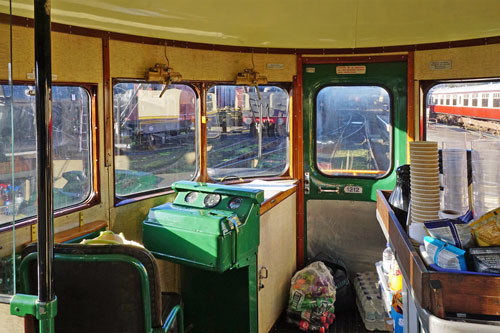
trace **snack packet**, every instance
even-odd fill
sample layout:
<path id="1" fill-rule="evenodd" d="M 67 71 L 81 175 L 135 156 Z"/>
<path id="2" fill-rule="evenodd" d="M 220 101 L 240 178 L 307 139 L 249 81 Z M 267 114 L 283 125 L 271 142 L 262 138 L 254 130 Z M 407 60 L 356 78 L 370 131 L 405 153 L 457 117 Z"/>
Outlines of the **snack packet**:
<path id="1" fill-rule="evenodd" d="M 496 209 L 491 211 L 480 217 L 478 220 L 471 223 L 472 232 L 476 240 L 478 246 L 500 246 L 500 208 Z"/>
<path id="2" fill-rule="evenodd" d="M 438 239 L 429 236 L 425 236 L 424 239 L 425 250 L 436 265 L 442 268 L 446 269 L 463 270 L 467 270 L 465 258 L 465 251 L 454 246 L 446 243 Z"/>
<path id="3" fill-rule="evenodd" d="M 430 236 L 444 241 L 459 248 L 464 249 L 474 246 L 474 242 L 473 237 L 470 226 L 459 218 L 454 219 L 444 219 L 432 221 L 424 222 L 425 227 L 427 230 Z"/>

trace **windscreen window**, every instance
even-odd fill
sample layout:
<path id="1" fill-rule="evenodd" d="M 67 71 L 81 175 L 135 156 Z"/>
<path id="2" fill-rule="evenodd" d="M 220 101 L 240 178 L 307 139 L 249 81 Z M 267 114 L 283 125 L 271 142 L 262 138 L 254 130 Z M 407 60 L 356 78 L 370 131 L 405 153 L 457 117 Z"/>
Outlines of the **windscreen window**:
<path id="1" fill-rule="evenodd" d="M 207 162 L 208 174 L 212 179 L 220 181 L 228 179 L 265 176 L 281 176 L 288 167 L 289 147 L 288 143 L 289 129 L 289 94 L 283 89 L 276 86 L 258 86 L 216 85 L 208 90 L 206 102 L 207 110 Z"/>
<path id="2" fill-rule="evenodd" d="M 185 84 L 172 84 L 167 87 L 163 84 L 134 82 L 121 82 L 113 85 L 114 123 L 114 164 L 115 196 L 120 197 L 127 197 L 170 187 L 175 181 L 193 179 L 197 170 L 197 163 L 195 143 L 197 104 L 197 95 L 193 88 Z"/>
<path id="3" fill-rule="evenodd" d="M 14 85 L 12 92 L 10 85 L 0 85 L 0 224 L 12 221 L 14 215 L 16 221 L 33 217 L 37 214 L 36 147 L 35 87 L 28 85 Z M 93 191 L 92 184 L 92 152 L 91 101 L 89 93 L 85 88 L 76 86 L 52 86 L 52 142 L 53 164 L 53 201 L 55 210 L 76 206 L 86 201 Z M 14 177 L 12 177 L 11 165 L 14 161 Z M 11 112 L 11 100 L 13 104 L 13 112 Z"/>
<path id="4" fill-rule="evenodd" d="M 320 90 L 316 98 L 315 114 L 316 118 L 316 164 L 320 172 L 328 176 L 347 176 L 380 178 L 390 170 L 391 142 L 391 99 L 387 90 L 378 86 L 328 86 Z"/>
<path id="5" fill-rule="evenodd" d="M 496 140 L 500 140 L 498 135 L 500 116 L 500 83 L 497 81 L 479 81 L 470 82 L 465 81 L 461 82 L 440 83 L 432 87 L 428 92 L 426 96 L 426 139 L 430 141 L 444 142 L 445 141 L 465 141 L 468 149 L 472 148 L 470 141 L 479 139 Z M 444 94 L 452 94 L 460 99 L 461 97 L 463 102 L 456 105 L 444 105 L 435 102 L 436 96 L 440 96 Z"/>

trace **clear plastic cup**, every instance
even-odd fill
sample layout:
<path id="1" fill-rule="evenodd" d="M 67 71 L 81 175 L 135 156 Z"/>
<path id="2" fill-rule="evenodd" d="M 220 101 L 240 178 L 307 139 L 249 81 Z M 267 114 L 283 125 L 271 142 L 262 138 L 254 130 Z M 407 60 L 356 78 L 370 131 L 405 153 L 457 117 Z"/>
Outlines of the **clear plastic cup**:
<path id="1" fill-rule="evenodd" d="M 472 149 L 471 156 L 471 160 L 473 179 L 472 189 L 473 197 L 474 218 L 478 218 L 487 212 L 500 206 L 500 169 L 497 164 L 500 160 L 500 141 L 484 140 L 474 140 L 471 145 Z"/>
<path id="2" fill-rule="evenodd" d="M 443 196 L 443 207 L 444 209 L 458 212 L 462 214 L 468 210 L 468 193 L 467 170 L 467 164 L 466 145 L 465 141 L 455 141 L 453 142 L 443 142 L 442 146 L 443 178 L 443 185 L 444 189 Z"/>

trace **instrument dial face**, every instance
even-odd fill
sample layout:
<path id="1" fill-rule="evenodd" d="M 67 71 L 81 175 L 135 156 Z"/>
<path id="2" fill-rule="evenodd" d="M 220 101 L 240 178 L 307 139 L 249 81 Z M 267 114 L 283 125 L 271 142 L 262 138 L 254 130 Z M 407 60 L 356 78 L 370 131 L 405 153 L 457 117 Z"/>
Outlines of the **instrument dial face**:
<path id="1" fill-rule="evenodd" d="M 195 200 L 196 202 L 196 200 L 198 196 L 198 192 L 190 192 L 186 195 L 185 200 L 185 202 L 189 203 L 193 203 Z"/>
<path id="2" fill-rule="evenodd" d="M 215 206 L 219 203 L 221 199 L 221 195 L 219 194 L 215 194 L 211 193 L 213 194 L 208 194 L 204 199 L 204 203 L 205 207 L 210 208 L 214 207 Z"/>
<path id="3" fill-rule="evenodd" d="M 228 205 L 230 209 L 234 210 L 238 209 L 241 205 L 243 201 L 242 198 L 238 197 L 234 197 L 236 198 L 231 199 Z"/>

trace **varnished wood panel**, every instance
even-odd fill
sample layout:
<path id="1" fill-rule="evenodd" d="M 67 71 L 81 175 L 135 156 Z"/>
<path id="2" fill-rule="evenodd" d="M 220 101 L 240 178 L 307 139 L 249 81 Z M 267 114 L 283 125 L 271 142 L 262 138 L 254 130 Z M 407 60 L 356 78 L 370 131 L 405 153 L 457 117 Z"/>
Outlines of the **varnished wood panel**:
<path id="1" fill-rule="evenodd" d="M 301 269 L 304 265 L 305 259 L 305 252 L 304 239 L 305 235 L 304 218 L 304 211 L 305 207 L 303 185 L 303 163 L 304 159 L 303 154 L 303 96 L 303 72 L 302 68 L 303 64 L 302 60 L 302 56 L 297 56 L 296 69 L 297 74 L 294 81 L 294 90 L 292 122 L 292 176 L 298 180 L 297 188 L 296 217 L 297 224 L 296 229 L 297 263 L 297 267 Z"/>
<path id="2" fill-rule="evenodd" d="M 75 228 L 70 229 L 54 234 L 54 243 L 63 243 L 68 241 L 85 235 L 90 234 L 107 227 L 109 223 L 106 221 L 94 221 Z"/>
<path id="3" fill-rule="evenodd" d="M 414 52 L 409 52 L 407 62 L 407 141 L 409 142 L 415 140 L 415 120 L 416 116 L 415 109 L 415 100 L 414 77 L 414 67 L 415 65 Z M 407 155 L 409 158 L 409 151 L 408 149 Z M 409 149 L 409 143 L 408 148 Z"/>

